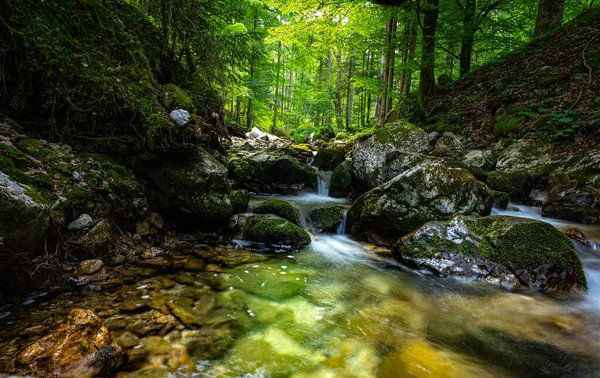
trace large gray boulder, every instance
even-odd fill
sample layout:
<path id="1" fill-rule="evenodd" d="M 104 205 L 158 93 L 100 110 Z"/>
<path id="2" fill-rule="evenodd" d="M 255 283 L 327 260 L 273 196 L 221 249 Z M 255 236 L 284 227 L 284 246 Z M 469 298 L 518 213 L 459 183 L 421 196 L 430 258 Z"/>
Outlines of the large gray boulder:
<path id="1" fill-rule="evenodd" d="M 449 221 L 428 223 L 399 240 L 392 251 L 395 258 L 407 264 L 420 269 L 426 269 L 440 275 L 472 278 L 497 283 L 511 285 L 523 285 L 546 290 L 586 289 L 586 280 L 582 265 L 571 240 L 550 224 L 538 221 L 521 218 L 503 216 L 494 217 L 458 216 Z"/>
<path id="2" fill-rule="evenodd" d="M 227 176 L 227 168 L 214 158 L 202 148 L 198 147 L 192 154 L 183 156 L 179 159 L 171 159 L 148 172 L 150 178 L 156 186 L 156 202 L 161 208 L 162 212 L 181 225 L 196 229 L 201 227 L 210 228 L 217 228 L 227 225 L 233 211 L 232 205 L 229 196 L 230 188 Z"/>
<path id="3" fill-rule="evenodd" d="M 243 188 L 255 193 L 288 193 L 301 190 L 313 191 L 316 189 L 317 181 L 314 169 L 292 157 L 278 151 L 261 151 L 246 154 L 244 153 L 239 153 L 231 158 L 229 165 L 229 175 L 235 182 L 239 188 Z"/>
<path id="4" fill-rule="evenodd" d="M 0 249 L 6 249 L 13 253 L 19 254 L 23 253 L 34 252 L 41 249 L 45 237 L 49 226 L 49 212 L 47 207 L 32 198 L 32 194 L 15 182 L 2 172 L 0 172 Z"/>
<path id="5" fill-rule="evenodd" d="M 419 128 L 405 121 L 396 121 L 376 130 L 372 136 L 366 140 L 357 144 L 352 154 L 353 165 L 352 170 L 353 185 L 363 190 L 369 190 L 386 182 L 422 161 L 425 153 L 430 150 L 428 134 Z"/>
<path id="6" fill-rule="evenodd" d="M 431 159 L 408 170 L 386 183 L 366 193 L 357 200 L 348 212 L 348 232 L 353 236 L 383 245 L 392 245 L 402 236 L 416 229 L 427 222 L 435 220 L 445 220 L 457 214 L 472 214 L 489 215 L 493 204 L 493 195 L 490 189 L 457 163 L 448 159 Z"/>
<path id="7" fill-rule="evenodd" d="M 434 150 L 432 154 L 439 157 L 447 157 L 452 158 L 457 160 L 461 160 L 464 154 L 464 148 L 462 143 L 454 134 L 449 132 L 445 132 L 437 141 Z"/>

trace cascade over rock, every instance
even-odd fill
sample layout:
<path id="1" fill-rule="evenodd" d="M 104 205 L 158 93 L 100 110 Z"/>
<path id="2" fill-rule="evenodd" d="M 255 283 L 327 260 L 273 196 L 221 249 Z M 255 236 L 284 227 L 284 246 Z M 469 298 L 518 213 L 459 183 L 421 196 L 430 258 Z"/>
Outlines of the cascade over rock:
<path id="1" fill-rule="evenodd" d="M 546 290 L 557 290 L 586 289 L 586 281 L 581 262 L 570 240 L 561 232 L 548 223 L 528 219 L 504 216 L 485 217 L 465 216 L 458 216 L 449 221 L 428 223 L 399 240 L 392 252 L 395 258 L 417 268 L 424 268 L 441 275 L 467 277 L 511 285 L 520 284 Z"/>
<path id="2" fill-rule="evenodd" d="M 234 180 L 237 187 L 246 189 L 252 192 L 261 193 L 287 193 L 302 190 L 312 191 L 316 189 L 317 179 L 313 168 L 279 151 L 259 151 L 246 154 L 241 152 L 231 157 L 229 164 L 229 177 Z"/>
<path id="3" fill-rule="evenodd" d="M 431 159 L 410 169 L 384 184 L 362 195 L 354 204 L 348 212 L 348 230 L 351 235 L 382 245 L 392 245 L 402 236 L 414 230 L 429 221 L 447 219 L 456 214 L 472 214 L 489 215 L 493 204 L 493 194 L 486 185 L 476 180 L 474 176 L 452 160 L 444 159 Z"/>
<path id="4" fill-rule="evenodd" d="M 430 150 L 428 134 L 419 128 L 405 121 L 396 121 L 376 130 L 372 136 L 366 140 L 357 144 L 352 154 L 352 176 L 354 184 L 365 190 L 369 190 L 386 182 L 423 160 L 423 155 Z"/>

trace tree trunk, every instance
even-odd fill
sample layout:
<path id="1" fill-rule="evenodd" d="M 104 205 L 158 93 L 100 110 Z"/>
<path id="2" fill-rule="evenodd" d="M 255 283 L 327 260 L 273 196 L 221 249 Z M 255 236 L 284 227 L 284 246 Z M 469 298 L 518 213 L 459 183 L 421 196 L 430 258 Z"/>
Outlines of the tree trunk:
<path id="1" fill-rule="evenodd" d="M 249 132 L 252 128 L 253 118 L 253 113 L 252 115 L 253 107 L 253 100 L 252 100 L 254 84 L 253 80 L 254 80 L 256 60 L 256 50 L 254 42 L 253 42 L 250 60 L 249 85 L 250 88 L 248 100 L 248 105 L 246 115 L 246 125 Z M 259 21 L 257 12 L 255 9 L 254 14 L 254 18 L 253 31 L 256 31 L 258 27 L 258 21 Z"/>
<path id="2" fill-rule="evenodd" d="M 392 110 L 393 95 L 393 84 L 395 60 L 396 39 L 397 25 L 397 18 L 393 12 L 386 27 L 385 62 L 383 83 L 384 85 L 382 99 L 381 120 L 383 125 L 388 114 Z"/>
<path id="3" fill-rule="evenodd" d="M 565 8 L 565 0 L 539 0 L 538 14 L 537 16 L 534 37 L 539 37 L 562 25 Z"/>
<path id="4" fill-rule="evenodd" d="M 476 9 L 476 0 L 465 0 L 465 4 L 463 14 L 463 32 L 461 48 L 459 57 L 460 63 L 460 75 L 461 77 L 470 72 L 471 68 L 473 46 L 475 33 L 478 26 L 475 21 Z"/>
<path id="5" fill-rule="evenodd" d="M 278 48 L 276 66 L 276 71 L 275 92 L 273 108 L 274 112 L 272 127 L 272 131 L 277 130 L 277 120 L 278 106 L 279 88 L 280 70 L 281 54 L 282 44 L 280 41 L 278 44 Z"/>
<path id="6" fill-rule="evenodd" d="M 348 78 L 347 83 L 348 81 L 348 86 L 346 108 L 346 130 L 350 129 L 352 123 L 354 103 L 354 99 L 355 93 L 354 89 L 353 80 L 355 61 L 355 57 L 351 57 L 349 61 Z"/>
<path id="7" fill-rule="evenodd" d="M 344 118 L 342 112 L 342 57 L 341 46 L 338 46 L 338 50 L 336 55 L 337 75 L 336 84 L 335 101 L 336 121 L 338 130 L 344 130 Z"/>
<path id="8" fill-rule="evenodd" d="M 439 0 L 426 0 L 424 6 L 421 10 L 423 14 L 422 35 L 422 49 L 421 56 L 420 79 L 419 90 L 418 95 L 419 105 L 422 113 L 426 114 L 425 107 L 427 100 L 435 95 L 435 38 L 439 13 Z"/>

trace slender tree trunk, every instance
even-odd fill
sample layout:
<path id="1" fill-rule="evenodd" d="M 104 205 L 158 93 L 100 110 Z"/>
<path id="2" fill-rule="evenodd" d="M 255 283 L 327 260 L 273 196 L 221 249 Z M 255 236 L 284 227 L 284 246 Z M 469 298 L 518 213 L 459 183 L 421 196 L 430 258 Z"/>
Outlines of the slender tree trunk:
<path id="1" fill-rule="evenodd" d="M 247 110 L 246 115 L 246 126 L 249 132 L 252 127 L 253 121 L 253 98 L 254 82 L 256 59 L 256 50 L 255 41 L 253 41 L 252 49 L 251 54 L 250 60 L 249 85 L 250 89 L 249 93 Z M 254 12 L 254 18 L 253 31 L 255 32 L 258 27 L 258 14 L 256 10 Z"/>
<path id="2" fill-rule="evenodd" d="M 402 82 L 401 93 L 407 97 L 410 93 L 412 82 L 413 70 L 412 65 L 414 61 L 415 57 L 416 49 L 416 44 L 418 32 L 418 22 L 416 16 L 412 21 L 410 27 L 410 34 L 407 59 L 403 73 Z"/>
<path id="3" fill-rule="evenodd" d="M 472 54 L 475 34 L 477 27 L 475 19 L 477 4 L 476 0 L 465 0 L 465 3 L 463 13 L 463 32 L 461 50 L 459 55 L 460 63 L 460 75 L 461 77 L 471 71 Z"/>
<path id="4" fill-rule="evenodd" d="M 342 112 L 342 57 L 341 46 L 338 45 L 338 50 L 336 54 L 336 63 L 337 77 L 336 82 L 335 101 L 336 121 L 338 130 L 344 130 L 344 118 Z"/>
<path id="5" fill-rule="evenodd" d="M 275 92 L 273 108 L 274 112 L 272 127 L 273 131 L 277 129 L 277 120 L 278 106 L 279 108 L 278 102 L 279 92 L 280 70 L 281 56 L 282 44 L 280 41 L 278 44 L 278 48 L 276 66 L 276 71 Z"/>
<path id="6" fill-rule="evenodd" d="M 394 12 L 392 14 L 386 28 L 385 61 L 383 82 L 384 86 L 382 98 L 381 120 L 383 125 L 388 114 L 391 111 L 393 99 L 392 92 L 393 94 L 393 84 L 395 60 L 396 39 L 397 25 L 397 19 Z"/>
<path id="7" fill-rule="evenodd" d="M 355 93 L 354 89 L 353 80 L 355 61 L 355 57 L 354 56 L 349 59 L 348 79 L 347 82 L 348 82 L 348 86 L 346 106 L 346 130 L 350 129 L 352 124 L 353 113 L 354 107 L 354 99 Z"/>
<path id="8" fill-rule="evenodd" d="M 539 0 L 538 14 L 537 16 L 534 37 L 539 37 L 562 25 L 564 17 L 565 4 L 565 0 Z"/>
<path id="9" fill-rule="evenodd" d="M 439 13 L 439 0 L 426 0 L 423 4 L 422 13 L 423 13 L 422 36 L 422 45 L 420 75 L 420 80 L 418 96 L 420 108 L 422 113 L 426 114 L 425 107 L 427 100 L 435 95 L 435 38 Z"/>
<path id="10" fill-rule="evenodd" d="M 332 56 L 331 51 L 328 51 L 327 58 L 326 76 L 327 94 L 327 100 L 328 98 L 324 119 L 324 124 L 329 125 L 331 122 L 331 104 L 330 100 L 332 96 L 331 95 L 331 84 L 332 60 Z"/>

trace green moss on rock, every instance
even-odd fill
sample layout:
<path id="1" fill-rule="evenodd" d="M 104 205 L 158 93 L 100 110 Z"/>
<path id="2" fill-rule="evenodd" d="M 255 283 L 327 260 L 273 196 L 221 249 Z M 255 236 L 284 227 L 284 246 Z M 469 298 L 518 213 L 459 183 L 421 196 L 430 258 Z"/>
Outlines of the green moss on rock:
<path id="1" fill-rule="evenodd" d="M 321 170 L 328 171 L 332 171 L 341 163 L 345 160 L 345 156 L 344 152 L 339 150 L 326 148 L 318 151 L 317 155 L 315 157 L 314 165 Z"/>
<path id="2" fill-rule="evenodd" d="M 311 240 L 309 234 L 297 225 L 285 219 L 272 215 L 254 215 L 247 220 L 243 227 L 242 234 L 244 240 L 265 244 L 272 247 L 283 246 L 287 246 L 295 249 L 299 249 L 309 244 Z"/>
<path id="3" fill-rule="evenodd" d="M 321 232 L 336 232 L 337 229 L 344 220 L 346 209 L 343 205 L 333 205 L 331 206 L 322 206 L 311 209 L 309 215 L 312 227 Z"/>
<path id="4" fill-rule="evenodd" d="M 234 214 L 245 212 L 248 207 L 249 202 L 250 198 L 249 194 L 247 190 L 233 190 L 230 194 L 230 198 Z"/>
<path id="5" fill-rule="evenodd" d="M 352 189 L 352 174 L 351 176 L 352 168 L 352 162 L 349 160 L 347 160 L 337 166 L 333 172 L 330 182 L 329 193 L 330 197 L 338 198 L 342 198 L 347 197 L 350 193 Z"/>
<path id="6" fill-rule="evenodd" d="M 477 277 L 495 282 L 516 283 L 515 278 L 522 284 L 542 289 L 557 290 L 568 290 L 587 287 L 582 265 L 571 240 L 550 224 L 538 221 L 521 218 L 503 216 L 497 217 L 466 217 L 460 216 L 446 222 L 431 222 L 399 240 L 392 252 L 396 258 L 409 264 L 427 268 L 441 274 Z"/>
<path id="7" fill-rule="evenodd" d="M 168 84 L 162 87 L 165 92 L 165 100 L 168 110 L 182 109 L 186 110 L 192 114 L 196 112 L 196 108 L 192 100 L 187 92 L 183 89 L 174 84 Z"/>
<path id="8" fill-rule="evenodd" d="M 298 213 L 296 209 L 289 202 L 281 200 L 266 200 L 252 209 L 254 213 L 259 214 L 272 214 L 285 219 L 297 225 L 300 225 Z"/>

